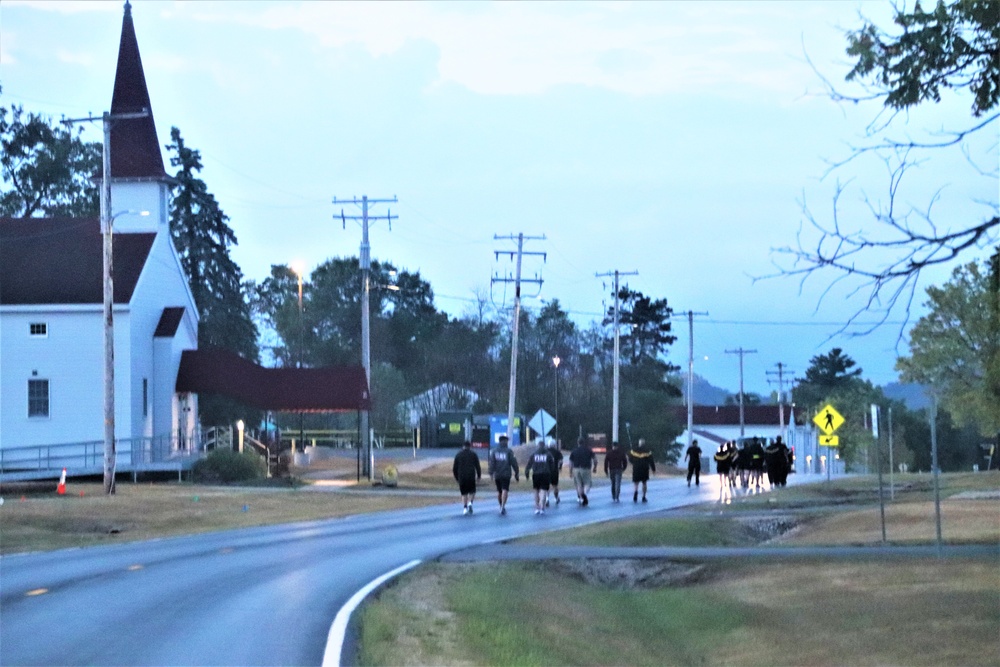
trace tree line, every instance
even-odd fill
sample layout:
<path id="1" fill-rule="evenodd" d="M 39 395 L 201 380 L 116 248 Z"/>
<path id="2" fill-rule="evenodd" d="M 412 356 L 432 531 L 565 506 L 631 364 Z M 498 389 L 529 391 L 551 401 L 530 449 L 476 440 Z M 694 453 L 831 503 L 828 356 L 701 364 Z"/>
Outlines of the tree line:
<path id="1" fill-rule="evenodd" d="M 361 279 L 357 257 L 330 258 L 302 277 L 301 307 L 298 276 L 288 265 L 273 265 L 267 279 L 249 282 L 229 254 L 238 241 L 221 207 L 200 177 L 201 157 L 173 127 L 166 148 L 175 171 L 169 225 L 200 314 L 199 345 L 223 347 L 250 360 L 285 366 L 355 364 L 360 357 Z M 1000 432 L 1000 246 L 990 249 L 998 225 L 994 204 L 992 213 L 954 233 L 923 234 L 895 220 L 887 221 L 903 238 L 887 243 L 818 226 L 822 239 L 837 238 L 840 252 L 853 254 L 885 246 L 902 251 L 901 261 L 880 272 L 842 254 L 815 254 L 800 247 L 780 249 L 803 263 L 784 275 L 801 275 L 828 268 L 871 279 L 875 304 L 883 288 L 899 279 L 909 286 L 924 266 L 987 248 L 988 256 L 958 266 L 947 283 L 927 289 L 927 312 L 910 331 L 910 353 L 897 361 L 902 380 L 928 385 L 941 409 L 938 420 L 942 468 L 963 468 L 981 459 L 978 444 Z M 435 307 L 432 287 L 416 273 L 379 261 L 372 262 L 372 345 L 373 427 L 386 430 L 400 425 L 395 404 L 421 391 L 447 383 L 475 393 L 478 399 L 469 406 L 466 392 L 455 392 L 450 406 L 482 412 L 505 412 L 510 362 L 510 315 L 482 298 L 464 316 L 452 317 Z M 939 1 L 931 11 L 898 9 L 892 34 L 865 20 L 862 28 L 846 32 L 847 54 L 856 63 L 846 79 L 865 84 L 865 95 L 850 97 L 830 86 L 831 98 L 851 101 L 881 100 L 891 116 L 919 104 L 937 103 L 942 90 L 967 89 L 973 93 L 972 125 L 954 133 L 956 142 L 995 123 L 1000 83 L 998 12 L 991 0 Z M 610 310 L 605 320 L 579 327 L 555 299 L 541 304 L 537 312 L 521 311 L 517 412 L 553 411 L 557 381 L 561 436 L 609 432 L 611 415 L 612 339 Z M 101 147 L 51 119 L 13 105 L 0 107 L 0 136 L 2 140 L 0 216 L 98 216 L 99 196 L 92 176 L 100 171 Z M 647 296 L 624 285 L 617 295 L 622 307 L 620 417 L 651 442 L 660 443 L 659 458 L 677 459 L 677 446 L 666 446 L 683 430 L 668 408 L 682 404 L 678 367 L 669 361 L 672 310 L 666 299 Z M 919 470 L 930 468 L 928 415 L 890 402 L 841 348 L 813 358 L 793 390 L 793 401 L 805 409 L 832 402 L 849 419 L 842 432 L 843 456 L 854 464 L 872 463 L 873 441 L 864 416 L 873 402 L 893 409 L 900 460 Z M 221 396 L 202 396 L 200 403 L 203 424 L 230 423 L 253 412 Z M 877 143 L 858 152 L 897 150 L 901 145 Z M 951 144 L 908 147 L 931 150 Z"/>

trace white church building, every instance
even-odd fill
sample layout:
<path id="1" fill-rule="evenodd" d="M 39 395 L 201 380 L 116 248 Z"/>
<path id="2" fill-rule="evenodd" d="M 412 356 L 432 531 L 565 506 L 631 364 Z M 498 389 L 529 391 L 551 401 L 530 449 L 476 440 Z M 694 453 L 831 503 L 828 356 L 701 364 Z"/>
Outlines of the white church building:
<path id="1" fill-rule="evenodd" d="M 175 390 L 183 351 L 197 349 L 198 313 L 169 230 L 168 205 L 171 180 L 165 171 L 129 6 L 126 2 L 110 114 L 148 111 L 147 117 L 114 121 L 111 131 L 111 214 L 113 219 L 115 406 L 116 436 L 119 462 L 126 468 L 131 456 L 167 456 L 186 449 L 198 423 L 197 395 Z M 0 463 L 3 471 L 16 467 L 19 456 L 79 458 L 81 451 L 95 449 L 98 467 L 101 461 L 104 430 L 104 346 L 102 236 L 99 218 L 0 218 Z"/>

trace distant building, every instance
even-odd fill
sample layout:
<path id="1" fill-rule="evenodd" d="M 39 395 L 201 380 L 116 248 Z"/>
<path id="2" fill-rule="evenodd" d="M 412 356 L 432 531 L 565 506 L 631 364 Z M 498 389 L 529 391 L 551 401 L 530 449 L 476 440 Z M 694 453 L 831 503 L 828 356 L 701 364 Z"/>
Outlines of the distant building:
<path id="1" fill-rule="evenodd" d="M 418 426 L 422 418 L 429 417 L 435 417 L 438 413 L 447 412 L 471 411 L 472 407 L 479 398 L 477 393 L 450 383 L 444 383 L 425 391 L 397 404 L 398 416 L 402 422 L 412 428 Z"/>
<path id="2" fill-rule="evenodd" d="M 740 405 L 706 406 L 696 404 L 693 408 L 692 438 L 698 440 L 706 452 L 722 443 L 740 438 Z M 781 434 L 779 407 L 775 405 L 744 405 L 743 429 L 745 437 L 761 437 L 772 439 Z M 674 416 L 680 423 L 686 425 L 687 421 L 687 407 L 677 405 Z M 792 406 L 783 406 L 784 424 L 789 427 L 792 415 Z M 686 445 L 688 437 L 686 428 L 676 441 Z M 804 423 L 800 415 L 795 415 L 799 424 Z"/>

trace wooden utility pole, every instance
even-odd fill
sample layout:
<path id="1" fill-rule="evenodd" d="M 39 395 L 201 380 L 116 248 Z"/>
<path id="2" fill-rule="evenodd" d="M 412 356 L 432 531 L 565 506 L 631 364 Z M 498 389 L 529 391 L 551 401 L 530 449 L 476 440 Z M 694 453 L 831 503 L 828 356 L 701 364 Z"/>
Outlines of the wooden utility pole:
<path id="1" fill-rule="evenodd" d="M 345 229 L 347 218 L 361 223 L 362 231 L 362 239 L 360 247 L 359 262 L 362 279 L 361 322 L 362 327 L 361 346 L 362 364 L 364 368 L 368 385 L 369 397 L 373 396 L 371 377 L 370 336 L 370 270 L 371 266 L 369 236 L 369 223 L 378 220 L 386 220 L 391 231 L 391 221 L 398 218 L 388 210 L 384 216 L 374 216 L 369 214 L 369 204 L 396 203 L 398 199 L 394 196 L 390 199 L 370 199 L 364 195 L 360 200 L 355 197 L 348 199 L 333 198 L 333 204 L 351 204 L 361 206 L 361 215 L 346 216 L 342 208 L 340 216 Z M 372 436 L 369 424 L 370 416 L 368 411 L 362 411 L 360 415 L 361 448 L 365 455 L 363 471 L 371 481 L 374 477 L 372 458 Z"/>
<path id="2" fill-rule="evenodd" d="M 595 274 L 596 277 L 607 277 L 614 276 L 614 294 L 615 298 L 613 316 L 614 353 L 613 358 L 613 402 L 612 425 L 612 442 L 619 442 L 619 409 L 620 375 L 619 366 L 620 347 L 619 326 L 620 321 L 619 302 L 619 276 L 639 275 L 637 271 L 625 272 L 615 271 Z"/>
<path id="3" fill-rule="evenodd" d="M 148 108 L 138 112 L 113 114 L 106 112 L 99 116 L 62 120 L 63 124 L 70 126 L 76 123 L 102 121 L 103 127 L 102 179 L 100 194 L 100 217 L 103 240 L 103 310 L 104 330 L 103 337 L 104 359 L 104 475 L 103 483 L 104 491 L 107 495 L 115 494 L 116 445 L 115 438 L 115 391 L 113 297 L 113 224 L 115 218 L 126 213 L 140 213 L 136 211 L 123 211 L 113 215 L 111 211 L 111 131 L 114 121 L 142 118 L 149 116 Z"/>
<path id="4" fill-rule="evenodd" d="M 515 276 L 502 278 L 495 276 L 491 279 L 491 284 L 498 282 L 515 284 L 515 301 L 512 326 L 511 368 L 510 372 L 508 414 L 506 435 L 511 445 L 515 443 L 513 438 L 514 416 L 515 411 L 519 321 L 521 296 L 521 282 L 536 283 L 541 289 L 542 281 L 537 275 L 534 279 L 521 279 L 522 255 L 540 255 L 544 258 L 548 256 L 543 252 L 524 252 L 523 245 L 525 240 L 546 240 L 546 236 L 527 236 L 520 233 L 515 235 L 502 236 L 494 235 L 494 240 L 517 240 L 517 251 L 495 251 L 495 259 L 501 254 L 508 254 L 516 263 Z"/>
<path id="5" fill-rule="evenodd" d="M 736 350 L 726 350 L 726 354 L 739 354 L 740 379 L 739 400 L 740 432 L 740 438 L 744 437 L 745 433 L 744 400 L 744 375 L 743 358 L 745 354 L 757 353 L 757 350 L 745 350 L 741 347 Z"/>

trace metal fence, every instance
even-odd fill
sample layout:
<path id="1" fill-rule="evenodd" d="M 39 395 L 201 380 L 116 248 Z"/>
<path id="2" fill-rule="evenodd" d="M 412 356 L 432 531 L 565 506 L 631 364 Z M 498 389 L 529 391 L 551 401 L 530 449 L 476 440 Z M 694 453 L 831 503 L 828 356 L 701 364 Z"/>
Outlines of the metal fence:
<path id="1" fill-rule="evenodd" d="M 80 476 L 102 474 L 104 469 L 104 440 L 32 446 L 0 448 L 0 481 L 9 481 L 58 478 L 64 468 L 69 475 Z M 176 435 L 115 440 L 115 472 L 171 471 L 176 469 L 179 473 L 190 468 L 194 461 L 204 454 L 202 432 Z"/>

